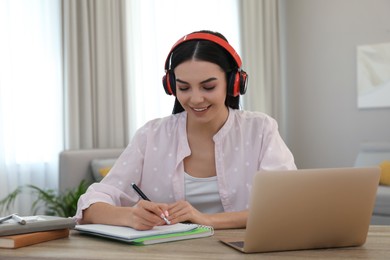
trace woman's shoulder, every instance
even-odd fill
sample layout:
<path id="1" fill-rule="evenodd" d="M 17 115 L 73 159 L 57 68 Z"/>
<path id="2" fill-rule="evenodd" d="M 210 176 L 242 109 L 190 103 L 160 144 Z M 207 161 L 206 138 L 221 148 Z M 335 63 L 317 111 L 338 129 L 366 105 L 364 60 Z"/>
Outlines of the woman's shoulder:
<path id="1" fill-rule="evenodd" d="M 255 123 L 258 122 L 258 123 L 262 123 L 266 121 L 271 121 L 269 122 L 275 121 L 272 117 L 267 114 L 263 112 L 256 111 L 240 110 L 233 110 L 234 117 L 238 120 L 245 122 L 251 123 Z"/>
<path id="2" fill-rule="evenodd" d="M 151 130 L 155 131 L 164 129 L 169 131 L 172 130 L 180 125 L 180 122 L 185 122 L 185 115 L 183 111 L 182 113 L 174 114 L 165 117 L 157 118 L 147 121 L 139 130 L 144 132 L 145 131 Z"/>
<path id="3" fill-rule="evenodd" d="M 234 129 L 240 129 L 240 131 L 249 132 L 273 132 L 278 129 L 278 123 L 274 118 L 267 114 L 262 112 L 256 111 L 239 110 L 235 110 L 233 115 L 234 115 L 233 125 L 242 126 Z"/>

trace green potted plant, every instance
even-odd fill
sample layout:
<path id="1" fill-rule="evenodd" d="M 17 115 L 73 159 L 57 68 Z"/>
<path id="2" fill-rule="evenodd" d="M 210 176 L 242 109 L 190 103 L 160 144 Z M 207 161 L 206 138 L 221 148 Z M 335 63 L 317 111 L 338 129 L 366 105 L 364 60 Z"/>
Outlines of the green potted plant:
<path id="1" fill-rule="evenodd" d="M 0 212 L 8 211 L 14 204 L 17 197 L 26 189 L 30 189 L 36 196 L 36 198 L 32 205 L 31 210 L 34 216 L 42 208 L 44 209 L 46 215 L 52 215 L 64 217 L 71 217 L 75 215 L 77 207 L 77 203 L 80 196 L 85 193 L 89 185 L 83 179 L 78 186 L 73 189 L 70 189 L 62 193 L 57 193 L 54 189 L 49 189 L 45 190 L 33 185 L 20 186 L 13 191 L 0 201 Z"/>

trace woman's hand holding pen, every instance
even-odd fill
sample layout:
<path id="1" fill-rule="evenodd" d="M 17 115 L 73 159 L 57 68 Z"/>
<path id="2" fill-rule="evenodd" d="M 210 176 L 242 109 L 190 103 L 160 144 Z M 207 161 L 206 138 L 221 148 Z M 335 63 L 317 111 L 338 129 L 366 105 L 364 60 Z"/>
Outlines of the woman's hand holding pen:
<path id="1" fill-rule="evenodd" d="M 165 220 L 169 215 L 168 212 L 168 204 L 157 203 L 151 202 L 147 200 L 141 200 L 133 207 L 131 219 L 132 227 L 138 230 L 147 230 L 151 229 L 155 226 L 167 224 Z"/>
<path id="2" fill-rule="evenodd" d="M 133 209 L 132 217 L 131 221 L 134 228 L 140 230 L 147 230 L 151 229 L 155 226 L 160 225 L 165 225 L 166 223 L 162 218 L 161 213 L 169 220 L 171 224 L 174 224 L 182 222 L 190 222 L 205 225 L 211 225 L 210 221 L 207 214 L 204 214 L 195 209 L 191 204 L 186 201 L 179 201 L 172 204 L 164 204 L 151 202 L 147 200 L 140 200 Z"/>
<path id="3" fill-rule="evenodd" d="M 92 224 L 96 223 L 103 224 L 124 226 L 128 226 L 138 230 L 149 230 L 156 226 L 167 224 L 161 217 L 161 213 L 166 211 L 167 220 L 174 224 L 181 222 L 190 222 L 202 225 L 212 226 L 216 229 L 221 229 L 234 227 L 241 228 L 245 228 L 248 214 L 248 210 L 237 212 L 228 212 L 212 214 L 205 214 L 200 212 L 194 208 L 186 201 L 180 201 L 170 204 L 156 203 L 145 200 L 140 200 L 135 206 L 131 207 L 116 206 L 103 202 L 98 202 L 94 203 L 88 208 L 83 211 L 83 219 L 79 220 L 79 224 Z"/>
<path id="4" fill-rule="evenodd" d="M 158 206 L 156 207 L 161 209 L 160 210 L 156 209 L 154 209 L 158 211 L 150 211 L 156 213 L 158 217 L 159 216 L 164 220 L 167 225 L 171 224 L 167 217 L 169 217 L 169 214 L 166 208 L 166 204 L 159 204 L 163 206 L 159 207 L 158 204 L 154 203 L 148 203 L 146 204 Z M 143 192 L 135 183 L 132 183 L 131 185 L 134 190 L 142 199 L 150 202 L 150 200 Z"/>
<path id="5" fill-rule="evenodd" d="M 116 206 L 103 202 L 98 202 L 94 203 L 89 207 L 83 211 L 83 219 L 79 221 L 79 224 L 101 224 L 125 226 L 131 227 L 138 230 L 149 230 L 156 226 L 166 224 L 164 220 L 161 217 L 161 213 L 169 209 L 167 204 L 155 203 L 141 199 L 135 206 L 131 207 Z"/>
<path id="6" fill-rule="evenodd" d="M 168 206 L 167 204 L 159 204 L 150 202 L 149 198 L 143 192 L 135 183 L 130 184 L 134 190 L 143 200 L 139 201 L 136 206 L 140 206 L 146 210 L 139 212 L 140 214 L 138 219 L 134 219 L 135 223 L 143 225 L 142 227 L 148 227 L 152 228 L 156 220 L 156 216 L 160 216 L 164 220 L 166 224 L 175 224 L 181 222 L 188 222 L 196 223 L 204 225 L 211 225 L 211 220 L 208 219 L 207 215 L 202 213 L 194 208 L 191 204 L 186 201 L 179 201 Z M 147 212 L 151 213 L 148 217 L 148 221 L 146 221 Z M 152 216 L 154 212 L 155 216 Z M 141 220 L 145 220 L 142 222 Z M 140 228 L 134 227 L 138 229 Z"/>

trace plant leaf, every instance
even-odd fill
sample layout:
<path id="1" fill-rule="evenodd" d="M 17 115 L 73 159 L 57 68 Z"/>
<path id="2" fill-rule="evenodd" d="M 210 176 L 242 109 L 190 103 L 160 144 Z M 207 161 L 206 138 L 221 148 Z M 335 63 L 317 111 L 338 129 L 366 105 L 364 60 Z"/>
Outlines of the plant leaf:
<path id="1" fill-rule="evenodd" d="M 14 206 L 17 196 L 22 193 L 23 188 L 20 186 L 13 191 L 0 201 L 0 206 L 1 210 L 0 211 L 2 214 L 10 210 L 10 208 Z"/>
<path id="2" fill-rule="evenodd" d="M 32 202 L 31 210 L 35 216 L 40 209 L 44 208 L 47 215 L 53 215 L 65 217 L 71 217 L 75 215 L 77 208 L 77 203 L 80 196 L 85 193 L 89 185 L 85 180 L 82 180 L 78 186 L 73 189 L 69 189 L 61 194 L 57 194 L 56 190 L 49 189 L 45 190 L 33 185 L 27 185 L 26 187 L 32 190 L 33 193 L 37 195 L 37 198 Z M 23 189 L 24 188 L 20 186 L 14 191 L 9 194 L 4 198 L 0 202 L 0 212 L 4 212 L 9 210 L 14 204 L 18 195 L 22 193 Z"/>

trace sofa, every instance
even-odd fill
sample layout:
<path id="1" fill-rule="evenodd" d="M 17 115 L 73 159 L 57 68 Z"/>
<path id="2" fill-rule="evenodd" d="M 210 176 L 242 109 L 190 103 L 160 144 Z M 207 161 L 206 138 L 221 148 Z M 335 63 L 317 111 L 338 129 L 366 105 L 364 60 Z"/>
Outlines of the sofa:
<path id="1" fill-rule="evenodd" d="M 77 187 L 83 179 L 89 184 L 90 184 L 96 181 L 100 181 L 112 166 L 115 161 L 124 150 L 124 148 L 115 148 L 111 149 L 95 149 L 73 150 L 68 150 L 62 151 L 59 155 L 59 191 L 62 192 Z"/>
<path id="2" fill-rule="evenodd" d="M 390 225 L 390 143 L 382 142 L 367 142 L 360 145 L 360 150 L 358 154 L 354 166 L 359 167 L 382 166 L 382 172 L 381 181 L 378 187 L 377 196 L 373 213 L 371 221 L 371 224 L 376 225 Z M 387 169 L 383 168 L 385 162 Z"/>
<path id="3" fill-rule="evenodd" d="M 90 183 L 100 181 L 109 170 L 125 148 L 117 148 L 115 149 L 101 149 L 79 150 L 69 150 L 61 152 L 59 158 L 59 188 L 60 192 L 77 187 L 83 179 Z M 355 167 L 377 166 L 382 162 L 386 160 L 390 161 L 390 143 L 366 143 L 361 145 L 361 148 L 355 163 Z M 390 225 L 390 186 L 386 185 L 379 185 L 377 193 L 376 201 L 371 223 L 375 225 Z"/>

